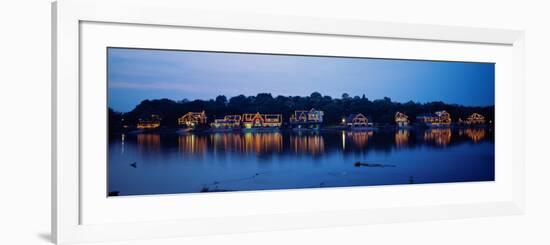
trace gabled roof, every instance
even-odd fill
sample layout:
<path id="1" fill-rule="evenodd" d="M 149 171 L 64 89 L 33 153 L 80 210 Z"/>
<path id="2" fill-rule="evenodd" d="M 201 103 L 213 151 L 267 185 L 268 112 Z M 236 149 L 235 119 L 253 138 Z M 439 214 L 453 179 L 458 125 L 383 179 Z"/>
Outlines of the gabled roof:
<path id="1" fill-rule="evenodd" d="M 323 112 L 319 110 L 314 109 L 316 108 L 312 108 L 309 110 L 310 113 Z"/>
<path id="2" fill-rule="evenodd" d="M 484 118 L 484 116 L 478 113 L 473 113 L 467 118 L 475 117 Z"/>
<path id="3" fill-rule="evenodd" d="M 297 119 L 301 117 L 302 117 L 302 115 L 307 118 L 307 115 L 308 111 L 304 110 L 296 110 L 294 113 L 294 114 Z"/>
<path id="4" fill-rule="evenodd" d="M 350 122 L 354 119 L 359 116 L 362 117 L 367 118 L 365 119 L 369 120 L 368 117 L 365 116 L 361 113 L 356 113 L 354 114 L 350 114 L 347 118 L 346 120 L 349 122 Z"/>
<path id="5" fill-rule="evenodd" d="M 188 117 L 199 117 L 206 116 L 204 111 L 200 112 L 188 112 L 181 117 L 179 118 Z"/>
<path id="6" fill-rule="evenodd" d="M 447 114 L 450 115 L 450 113 L 446 112 L 448 111 L 442 110 L 440 111 L 436 111 L 435 114 L 439 116 L 439 115 L 443 114 Z"/>
<path id="7" fill-rule="evenodd" d="M 399 115 L 403 116 L 408 117 L 406 114 L 398 111 L 395 113 L 395 116 Z"/>
<path id="8" fill-rule="evenodd" d="M 261 119 L 259 120 L 264 120 L 262 116 L 259 112 L 256 113 L 244 114 L 246 115 L 248 115 L 244 117 L 243 121 L 253 121 L 257 118 Z"/>

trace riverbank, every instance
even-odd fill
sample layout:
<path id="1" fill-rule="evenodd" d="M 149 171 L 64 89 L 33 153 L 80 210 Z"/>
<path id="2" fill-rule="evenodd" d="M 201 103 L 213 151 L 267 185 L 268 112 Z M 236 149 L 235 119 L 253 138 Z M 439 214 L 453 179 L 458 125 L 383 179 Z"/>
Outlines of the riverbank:
<path id="1" fill-rule="evenodd" d="M 260 128 L 194 128 L 196 129 L 188 128 L 166 128 L 144 129 L 130 129 L 121 131 L 111 132 L 109 134 L 141 134 L 145 133 L 164 134 L 178 134 L 203 133 L 251 133 L 274 132 L 284 131 L 300 133 L 317 132 L 323 131 L 332 132 L 336 131 L 357 132 L 369 132 L 395 130 L 422 130 L 437 129 L 441 130 L 448 129 L 466 129 L 470 128 L 475 129 L 477 128 L 490 129 L 494 128 L 490 125 L 470 125 L 452 124 L 447 126 L 443 126 L 431 127 L 423 125 L 409 125 L 400 127 L 395 125 L 380 125 L 376 126 L 351 128 L 339 125 L 330 125 L 319 128 L 290 128 L 286 127 Z"/>

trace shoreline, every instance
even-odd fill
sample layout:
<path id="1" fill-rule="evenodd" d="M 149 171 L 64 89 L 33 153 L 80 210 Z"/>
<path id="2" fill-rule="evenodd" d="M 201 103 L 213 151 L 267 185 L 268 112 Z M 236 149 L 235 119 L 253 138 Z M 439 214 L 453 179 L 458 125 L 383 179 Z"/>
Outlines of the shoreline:
<path id="1" fill-rule="evenodd" d="M 382 126 L 359 128 L 350 128 L 342 126 L 328 126 L 314 129 L 296 128 L 253 128 L 249 129 L 245 128 L 233 128 L 219 129 L 205 128 L 197 129 L 175 128 L 138 129 L 113 131 L 109 131 L 109 134 L 140 134 L 145 133 L 168 134 L 180 134 L 180 135 L 196 133 L 201 134 L 224 133 L 261 133 L 282 132 L 305 133 L 330 132 L 338 131 L 353 132 L 370 132 L 394 130 L 411 130 L 409 131 L 418 130 L 461 129 L 494 129 L 494 127 L 487 125 L 472 125 L 468 126 L 460 125 L 455 125 L 432 127 L 421 125 L 412 125 L 401 127 L 393 125 L 393 126 L 387 125 L 389 126 Z"/>

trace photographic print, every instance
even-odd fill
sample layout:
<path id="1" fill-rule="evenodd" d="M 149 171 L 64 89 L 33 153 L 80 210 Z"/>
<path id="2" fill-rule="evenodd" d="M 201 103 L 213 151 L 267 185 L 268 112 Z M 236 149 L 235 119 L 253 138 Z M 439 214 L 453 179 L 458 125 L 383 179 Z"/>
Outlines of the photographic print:
<path id="1" fill-rule="evenodd" d="M 495 181 L 494 109 L 495 95 L 495 64 L 491 63 L 324 56 L 124 48 L 108 47 L 107 52 L 108 174 L 107 195 L 111 196 L 277 190 L 311 188 L 346 187 L 487 181 Z"/>

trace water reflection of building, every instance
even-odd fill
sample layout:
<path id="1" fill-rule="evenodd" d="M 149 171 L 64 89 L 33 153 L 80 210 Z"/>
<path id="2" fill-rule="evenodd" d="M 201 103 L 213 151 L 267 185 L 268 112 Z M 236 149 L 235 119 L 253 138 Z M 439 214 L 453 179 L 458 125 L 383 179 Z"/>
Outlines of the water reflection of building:
<path id="1" fill-rule="evenodd" d="M 243 134 L 237 133 L 219 133 L 211 134 L 207 136 L 191 134 L 185 135 L 181 135 L 178 140 L 179 144 L 179 148 L 181 152 L 190 153 L 203 153 L 209 151 L 218 152 L 226 152 L 249 153 L 261 154 L 279 152 L 283 152 L 283 137 L 281 133 L 277 132 L 271 133 L 247 133 Z"/>
<path id="2" fill-rule="evenodd" d="M 451 117 L 449 113 L 443 110 L 444 111 L 438 111 L 432 114 L 423 114 L 416 116 L 416 120 L 418 124 L 426 126 L 431 127 L 443 127 L 450 126 L 451 122 L 452 122 Z"/>
<path id="3" fill-rule="evenodd" d="M 306 135 L 290 135 L 290 145 L 291 149 L 293 149 L 295 153 L 299 154 L 306 153 L 314 155 L 322 154 L 325 150 L 325 146 L 323 137 L 317 134 L 310 134 Z"/>
<path id="4" fill-rule="evenodd" d="M 244 138 L 242 134 L 234 133 L 215 133 L 217 134 L 213 134 L 209 135 L 210 140 L 212 147 L 216 150 L 239 152 L 243 152 L 244 142 Z"/>
<path id="5" fill-rule="evenodd" d="M 398 127 L 404 127 L 408 126 L 409 122 L 408 116 L 405 114 L 400 112 L 396 112 L 395 117 L 394 115 L 395 123 L 396 123 Z"/>
<path id="6" fill-rule="evenodd" d="M 137 146 L 138 150 L 143 151 L 141 150 L 152 151 L 159 151 L 161 148 L 161 139 L 159 134 L 138 134 L 137 137 Z"/>
<path id="7" fill-rule="evenodd" d="M 430 129 L 425 131 L 424 134 L 424 140 L 427 141 L 432 141 L 437 145 L 441 146 L 445 146 L 449 144 L 451 141 L 452 132 L 450 128 L 433 128 L 435 129 Z"/>
<path id="8" fill-rule="evenodd" d="M 460 136 L 465 135 L 473 141 L 474 143 L 479 141 L 485 138 L 486 136 L 486 129 L 484 128 L 465 128 L 467 129 L 462 129 L 458 132 Z"/>
<path id="9" fill-rule="evenodd" d="M 208 149 L 206 137 L 202 136 L 198 136 L 193 134 L 189 134 L 187 135 L 180 135 L 178 138 L 178 148 L 180 152 L 185 153 L 193 153 L 191 154 L 200 153 L 205 153 Z"/>
<path id="10" fill-rule="evenodd" d="M 122 134 L 121 137 L 121 151 L 122 155 L 124 153 L 125 143 L 126 138 L 125 134 Z"/>
<path id="11" fill-rule="evenodd" d="M 346 131 L 344 131 L 340 132 L 342 133 L 342 149 L 345 150 L 346 148 Z"/>
<path id="12" fill-rule="evenodd" d="M 364 148 L 367 146 L 369 138 L 370 137 L 374 134 L 373 133 L 372 131 L 356 131 L 352 132 L 347 132 L 347 135 L 346 133 L 347 138 L 351 138 L 351 140 L 354 146 L 358 148 Z"/>
<path id="13" fill-rule="evenodd" d="M 149 117 L 144 119 L 140 118 L 138 120 L 137 128 L 140 129 L 152 129 L 160 127 L 161 117 L 158 115 L 153 114 Z"/>
<path id="14" fill-rule="evenodd" d="M 272 133 L 244 133 L 244 151 L 247 153 L 254 153 L 258 154 L 276 152 L 281 152 L 283 149 L 283 136 L 278 132 Z"/>
<path id="15" fill-rule="evenodd" d="M 410 132 L 407 130 L 400 129 L 395 132 L 395 143 L 398 148 L 407 146 L 408 144 Z"/>

